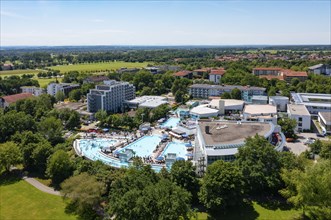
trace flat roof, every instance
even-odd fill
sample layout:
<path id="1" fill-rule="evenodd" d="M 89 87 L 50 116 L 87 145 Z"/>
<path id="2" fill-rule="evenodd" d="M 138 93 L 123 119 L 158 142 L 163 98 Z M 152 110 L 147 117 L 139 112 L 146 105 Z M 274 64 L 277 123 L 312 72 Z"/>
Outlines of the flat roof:
<path id="1" fill-rule="evenodd" d="M 277 114 L 277 107 L 272 105 L 266 104 L 267 105 L 262 105 L 248 104 L 250 105 L 245 105 L 244 111 L 243 111 L 244 113 L 253 115 L 258 114 Z"/>
<path id="2" fill-rule="evenodd" d="M 195 107 L 190 110 L 190 113 L 197 114 L 218 114 L 219 110 L 217 109 L 213 109 L 206 106 L 208 105 L 201 105 L 196 107 Z"/>
<path id="3" fill-rule="evenodd" d="M 233 145 L 240 144 L 244 143 L 245 139 L 256 134 L 267 137 L 272 133 L 274 128 L 271 123 L 253 122 L 242 122 L 239 125 L 237 122 L 223 121 L 210 121 L 200 120 L 198 124 L 201 133 L 204 140 L 206 146 L 229 145 Z M 209 134 L 206 133 L 206 126 L 209 126 Z"/>
<path id="4" fill-rule="evenodd" d="M 312 93 L 298 93 L 292 92 L 291 95 L 292 98 L 296 105 L 297 104 L 304 104 L 307 106 L 314 106 L 327 107 L 331 107 L 331 98 L 330 94 Z"/>
<path id="5" fill-rule="evenodd" d="M 289 114 L 296 115 L 301 115 L 310 116 L 310 114 L 307 109 L 305 105 L 301 104 L 288 104 L 288 108 L 287 106 L 289 112 L 291 113 Z"/>
<path id="6" fill-rule="evenodd" d="M 212 99 L 209 104 L 210 105 L 213 107 L 217 107 L 218 109 L 219 105 L 219 101 L 222 100 L 224 101 L 224 107 L 229 107 L 241 105 L 244 105 L 244 101 L 240 100 L 232 99 Z"/>
<path id="7" fill-rule="evenodd" d="M 289 100 L 289 98 L 285 96 L 270 96 L 269 99 L 280 100 Z"/>
<path id="8" fill-rule="evenodd" d="M 139 105 L 139 107 L 143 107 L 152 108 L 159 106 L 163 104 L 167 104 L 168 102 L 166 97 L 160 96 L 142 96 L 125 102 L 127 103 Z"/>
<path id="9" fill-rule="evenodd" d="M 326 124 L 331 124 L 331 112 L 320 112 L 318 113 L 320 117 L 324 120 Z"/>
<path id="10" fill-rule="evenodd" d="M 189 88 L 193 88 L 208 89 L 231 90 L 235 88 L 237 88 L 242 91 L 254 90 L 258 90 L 265 91 L 266 89 L 267 88 L 259 87 L 248 86 L 234 85 L 219 85 L 201 84 L 194 84 L 189 87 Z"/>
<path id="11" fill-rule="evenodd" d="M 252 99 L 259 100 L 268 100 L 268 96 L 254 95 L 253 94 Z"/>

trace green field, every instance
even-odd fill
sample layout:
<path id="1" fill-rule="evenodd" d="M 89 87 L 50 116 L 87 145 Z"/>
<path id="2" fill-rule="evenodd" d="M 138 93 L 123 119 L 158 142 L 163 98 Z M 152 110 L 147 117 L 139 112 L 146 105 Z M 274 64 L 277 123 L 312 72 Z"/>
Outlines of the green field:
<path id="1" fill-rule="evenodd" d="M 19 75 L 28 74 L 32 74 L 36 75 L 38 73 L 42 71 L 43 70 L 29 70 L 31 69 L 27 70 L 26 69 L 22 70 L 14 70 L 0 71 L 0 75 L 1 77 L 13 75 Z"/>
<path id="2" fill-rule="evenodd" d="M 248 206 L 240 208 L 237 208 L 234 210 L 225 215 L 220 215 L 214 218 L 211 218 L 207 213 L 203 212 L 198 212 L 197 220 L 210 220 L 215 219 L 215 220 L 219 219 L 230 220 L 239 220 L 244 219 L 251 220 L 255 219 L 260 220 L 288 220 L 299 219 L 301 213 L 303 213 L 298 210 L 290 209 L 281 209 L 278 207 L 266 208 L 256 202 L 253 202 L 252 206 Z"/>
<path id="3" fill-rule="evenodd" d="M 63 73 L 71 71 L 77 71 L 81 72 L 86 71 L 90 72 L 91 71 L 105 71 L 116 70 L 123 67 L 130 68 L 137 68 L 146 67 L 148 64 L 148 62 L 138 63 L 118 61 L 114 62 L 109 62 L 89 63 L 83 64 L 67 65 L 53 66 L 48 68 L 55 70 L 59 70 L 62 74 Z"/>
<path id="4" fill-rule="evenodd" d="M 44 219 L 52 219 L 65 220 L 76 219 L 76 216 L 67 214 L 65 212 L 65 204 L 62 197 L 48 194 L 40 191 L 29 184 L 23 180 L 16 180 L 4 182 L 4 179 L 0 183 L 0 199 L 1 203 L 0 208 L 0 220 L 19 219 L 31 220 Z"/>

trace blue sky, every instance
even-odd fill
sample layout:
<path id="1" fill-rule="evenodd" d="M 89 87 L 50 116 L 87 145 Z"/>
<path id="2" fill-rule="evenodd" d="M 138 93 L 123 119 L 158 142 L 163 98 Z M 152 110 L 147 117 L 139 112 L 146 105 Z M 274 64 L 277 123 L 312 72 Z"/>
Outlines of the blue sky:
<path id="1" fill-rule="evenodd" d="M 245 45 L 268 44 L 331 44 L 330 24 L 331 16 L 331 0 L 321 1 L 298 1 L 294 0 L 286 1 L 202 1 L 69 1 L 29 1 L 1 0 L 1 29 L 0 34 L 2 46 L 21 45 L 137 45 Z"/>

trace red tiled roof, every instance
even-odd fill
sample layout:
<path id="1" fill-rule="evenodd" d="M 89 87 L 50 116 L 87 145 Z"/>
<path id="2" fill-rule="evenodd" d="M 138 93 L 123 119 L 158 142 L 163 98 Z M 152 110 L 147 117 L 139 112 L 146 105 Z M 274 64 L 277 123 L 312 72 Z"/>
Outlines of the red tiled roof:
<path id="1" fill-rule="evenodd" d="M 281 71 L 282 69 L 283 68 L 271 67 L 258 67 L 260 68 L 255 68 L 252 70 L 270 70 Z"/>
<path id="2" fill-rule="evenodd" d="M 180 71 L 173 74 L 175 76 L 186 76 L 190 74 L 191 73 L 193 73 L 191 71 L 183 70 L 184 71 Z"/>
<path id="3" fill-rule="evenodd" d="M 20 93 L 18 94 L 6 96 L 0 97 L 6 101 L 4 102 L 10 103 L 8 104 L 14 103 L 19 100 L 20 100 L 24 99 L 29 98 L 34 96 L 30 93 Z"/>
<path id="4" fill-rule="evenodd" d="M 283 73 L 285 76 L 294 77 L 308 77 L 308 74 L 305 72 L 300 72 L 289 70 L 284 70 Z"/>
<path id="5" fill-rule="evenodd" d="M 218 69 L 215 69 L 211 70 L 210 75 L 224 75 L 225 74 L 225 70 L 222 68 Z"/>
<path id="6" fill-rule="evenodd" d="M 275 79 L 284 80 L 284 76 L 280 75 L 281 76 L 271 75 L 260 75 L 259 78 L 266 78 L 268 80 Z"/>

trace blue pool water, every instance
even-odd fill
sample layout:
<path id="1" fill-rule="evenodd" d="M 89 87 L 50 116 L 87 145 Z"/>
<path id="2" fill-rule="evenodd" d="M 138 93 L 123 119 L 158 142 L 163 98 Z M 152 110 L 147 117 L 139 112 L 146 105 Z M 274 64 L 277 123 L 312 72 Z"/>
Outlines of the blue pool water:
<path id="1" fill-rule="evenodd" d="M 161 156 L 164 156 L 168 154 L 169 153 L 175 153 L 177 157 L 181 157 L 187 160 L 187 155 L 186 157 L 187 151 L 187 147 L 186 149 L 185 143 L 175 142 L 169 142 L 166 147 L 162 153 Z"/>
<path id="2" fill-rule="evenodd" d="M 104 163 L 113 167 L 119 168 L 124 167 L 128 167 L 130 164 L 126 162 L 120 162 L 120 160 L 116 158 L 112 158 L 104 155 L 101 151 L 101 148 L 114 144 L 118 141 L 117 140 L 107 139 L 82 139 L 80 140 L 79 141 L 79 146 L 80 150 L 84 156 L 94 161 L 99 160 Z M 156 136 L 146 136 L 130 144 L 138 143 L 137 142 L 142 145 L 139 149 L 143 149 L 147 150 L 151 148 L 149 145 L 150 141 L 156 141 L 157 139 L 161 140 L 160 137 Z M 162 168 L 162 166 L 156 165 L 151 165 L 152 169 L 159 173 Z M 133 148 L 134 147 L 129 145 L 125 147 L 133 147 L 129 149 L 137 150 L 138 148 L 137 147 Z M 143 154 L 142 152 L 140 155 L 139 151 L 136 151 L 136 152 L 138 156 Z M 155 148 L 155 147 L 150 151 L 152 152 Z M 154 138 L 149 138 L 152 137 Z M 138 141 L 141 140 L 140 142 Z M 156 143 L 155 146 L 157 145 Z"/>
<path id="3" fill-rule="evenodd" d="M 172 128 L 176 127 L 180 120 L 180 118 L 178 118 L 170 117 L 168 120 L 161 124 L 161 127 L 165 127 Z"/>
<path id="4" fill-rule="evenodd" d="M 150 156 L 156 148 L 156 146 L 161 142 L 161 138 L 162 137 L 153 135 L 151 136 L 145 136 L 139 139 L 132 143 L 131 143 L 125 147 L 124 147 L 122 151 L 125 149 L 132 149 L 135 153 L 136 156 L 143 157 Z"/>

